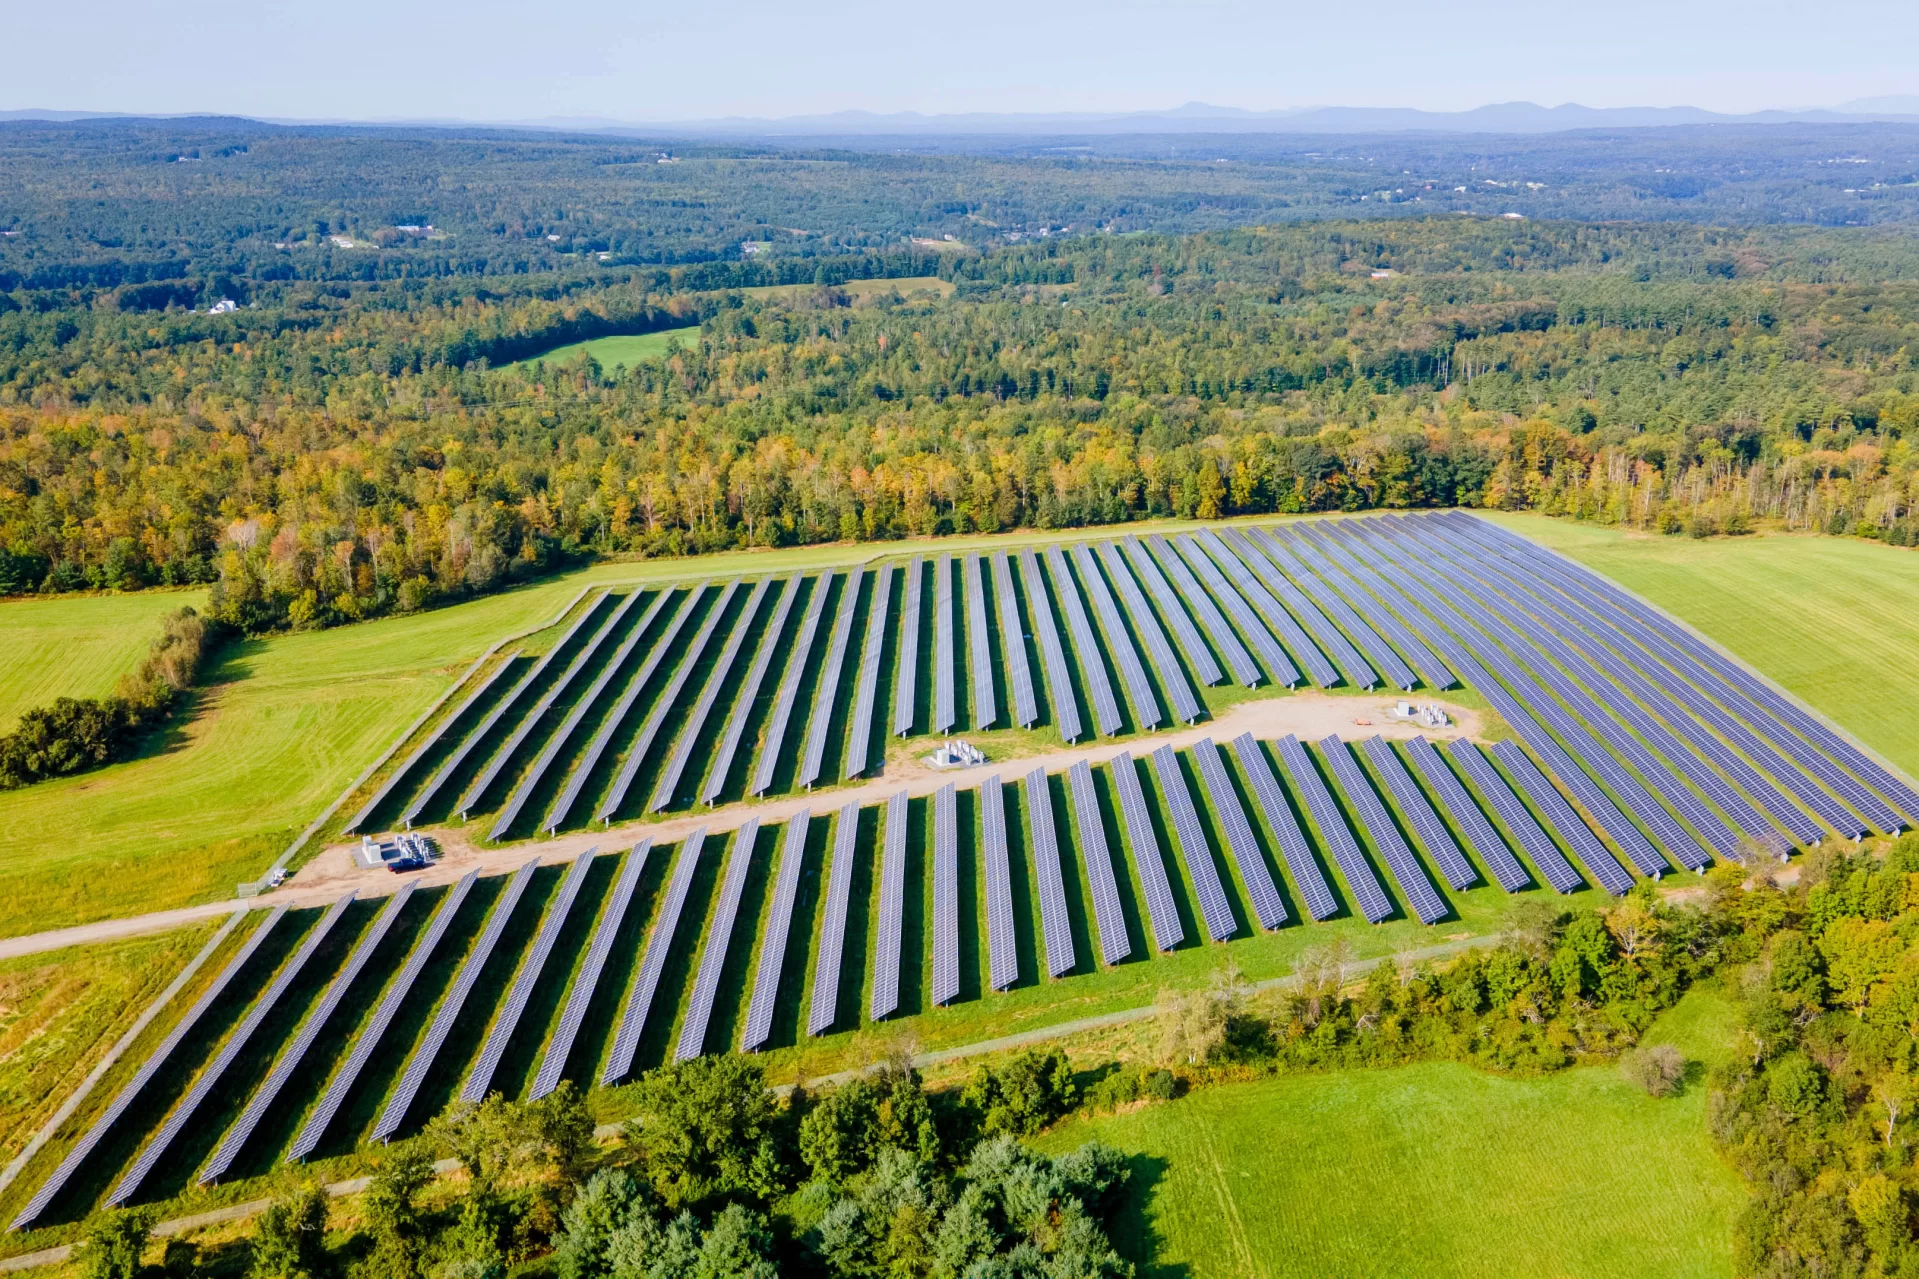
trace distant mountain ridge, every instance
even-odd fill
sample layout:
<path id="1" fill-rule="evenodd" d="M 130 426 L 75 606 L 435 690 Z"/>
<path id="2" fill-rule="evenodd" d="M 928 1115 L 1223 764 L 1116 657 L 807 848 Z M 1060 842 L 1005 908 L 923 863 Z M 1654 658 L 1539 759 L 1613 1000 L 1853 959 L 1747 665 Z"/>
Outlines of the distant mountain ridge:
<path id="1" fill-rule="evenodd" d="M 403 119 L 368 120 L 243 117 L 273 124 L 400 126 L 445 128 L 498 127 L 578 132 L 631 133 L 652 137 L 707 136 L 760 137 L 1183 134 L 1256 133 L 1295 134 L 1369 134 L 1410 132 L 1532 134 L 1579 130 L 1719 125 L 1919 123 L 1919 95 L 1859 99 L 1833 108 L 1784 109 L 1735 114 L 1685 106 L 1594 108 L 1572 103 L 1549 107 L 1523 101 L 1487 105 L 1463 111 L 1430 111 L 1416 108 L 1323 106 L 1274 110 L 1252 110 L 1194 102 L 1166 110 L 1129 112 L 990 113 L 925 114 L 917 112 L 880 113 L 861 110 L 783 117 L 730 117 L 692 120 L 630 121 L 604 117 L 553 117 L 509 120 Z M 0 112 L 0 120 L 75 122 L 99 119 L 178 119 L 215 113 L 140 114 L 30 109 Z"/>

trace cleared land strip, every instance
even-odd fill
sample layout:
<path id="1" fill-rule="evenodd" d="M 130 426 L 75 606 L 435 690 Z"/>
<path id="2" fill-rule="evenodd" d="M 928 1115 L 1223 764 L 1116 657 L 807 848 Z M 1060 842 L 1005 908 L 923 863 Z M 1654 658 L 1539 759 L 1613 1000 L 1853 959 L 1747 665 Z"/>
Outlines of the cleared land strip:
<path id="1" fill-rule="evenodd" d="M 1007 1036 L 916 1054 L 911 1059 L 912 1066 L 922 1069 L 994 1053 L 1015 1050 L 1094 1031 L 1147 1020 L 1159 1014 L 1159 1007 L 1150 1005 L 1076 1019 Z M 1499 944 L 1501 933 L 1446 941 L 1435 945 L 1347 963 L 1343 969 L 1342 986 L 1388 962 L 1413 964 Z M 172 1237 L 190 1230 L 247 1219 L 264 1212 L 273 1200 L 261 1199 L 157 1223 L 151 1233 L 158 1238 Z M 68 1244 L 0 1260 L 0 1273 L 13 1273 L 65 1263 L 73 1257 L 74 1245 Z M 871 1065 L 807 1079 L 801 1085 L 809 1091 L 839 1085 L 879 1069 L 885 1063 L 877 1062 Z M 327 1194 L 336 1198 L 362 1193 L 370 1187 L 372 1177 L 361 1177 L 322 1186 Z M 1260 992 L 1290 988 L 1299 981 L 1296 973 L 1253 983 L 1253 990 Z M 606 1142 L 621 1135 L 623 1124 L 602 1124 L 595 1129 L 595 1139 Z M 447 1175 L 460 1167 L 458 1160 L 444 1159 L 433 1164 L 436 1173 Z M 783 1095 L 792 1089 L 783 1085 L 772 1090 Z"/>

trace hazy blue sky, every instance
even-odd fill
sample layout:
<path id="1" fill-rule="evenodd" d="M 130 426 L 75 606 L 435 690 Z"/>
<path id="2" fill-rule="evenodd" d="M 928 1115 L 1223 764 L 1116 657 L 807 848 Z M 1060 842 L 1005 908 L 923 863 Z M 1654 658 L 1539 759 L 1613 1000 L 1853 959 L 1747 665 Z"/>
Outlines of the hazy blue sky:
<path id="1" fill-rule="evenodd" d="M 860 0 L 553 0 L 540 4 L 469 0 L 458 5 L 356 0 L 316 3 L 112 0 L 12 1 L 4 18 L 7 54 L 0 106 L 350 118 L 602 116 L 632 120 L 869 110 L 1118 110 L 1166 107 L 1196 99 L 1229 106 L 1376 105 L 1455 109 L 1521 99 L 1594 105 L 1693 105 L 1730 111 L 1836 103 L 1865 96 L 1919 93 L 1919 3 L 1914 0 L 1455 0 L 1451 3 L 1217 0 L 1180 4 L 1111 0 L 916 5 Z"/>

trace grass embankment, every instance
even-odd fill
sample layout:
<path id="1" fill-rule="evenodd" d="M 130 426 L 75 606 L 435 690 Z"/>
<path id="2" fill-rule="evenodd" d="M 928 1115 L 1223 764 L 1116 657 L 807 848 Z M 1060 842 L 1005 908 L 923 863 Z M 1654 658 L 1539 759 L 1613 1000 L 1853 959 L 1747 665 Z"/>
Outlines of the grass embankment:
<path id="1" fill-rule="evenodd" d="M 0 734 L 12 730 L 23 712 L 62 697 L 101 697 L 113 692 L 118 678 L 136 668 L 159 633 L 163 616 L 183 606 L 202 607 L 205 590 L 153 590 L 135 593 L 19 599 L 0 602 Z"/>
<path id="2" fill-rule="evenodd" d="M 1702 540 L 1647 534 L 1536 516 L 1499 516 L 1499 523 L 1583 562 L 1682 619 L 1841 725 L 1909 774 L 1919 774 L 1919 735 L 1912 732 L 1912 707 L 1919 704 L 1919 566 L 1919 553 L 1856 538 L 1782 534 Z"/>
<path id="3" fill-rule="evenodd" d="M 1057 1150 L 1096 1138 L 1132 1154 L 1132 1203 L 1118 1215 L 1121 1246 L 1146 1276 L 1446 1276 L 1575 1275 L 1590 1278 L 1731 1275 L 1729 1231 L 1745 1193 L 1735 1173 L 1717 1158 L 1705 1126 L 1706 1088 L 1698 1078 L 1676 1099 L 1652 1100 L 1610 1067 L 1585 1067 L 1533 1079 L 1492 1076 L 1452 1062 L 1299 1076 L 1206 1088 L 1173 1103 L 1065 1124 L 1043 1140 Z M 1733 1005 L 1710 986 L 1691 993 L 1653 1028 L 1648 1041 L 1674 1043 L 1694 1062 L 1716 1063 L 1731 1049 Z"/>

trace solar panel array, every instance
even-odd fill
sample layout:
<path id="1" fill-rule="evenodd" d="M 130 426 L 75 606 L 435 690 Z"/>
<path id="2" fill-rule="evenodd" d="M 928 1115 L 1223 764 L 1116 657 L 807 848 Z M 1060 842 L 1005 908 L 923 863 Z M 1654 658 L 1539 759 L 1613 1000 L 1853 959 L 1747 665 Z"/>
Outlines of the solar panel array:
<path id="1" fill-rule="evenodd" d="M 1024 779 L 1030 838 L 1030 849 L 1040 900 L 1043 935 L 1048 973 L 1056 978 L 1070 972 L 1077 963 L 1068 908 L 1048 776 L 1042 767 L 1028 773 Z"/>
<path id="2" fill-rule="evenodd" d="M 808 1022 L 809 1035 L 819 1035 L 831 1030 L 837 1019 L 845 940 L 849 914 L 851 888 L 854 877 L 860 809 L 856 801 L 845 805 L 838 814 L 832 863 L 829 868 L 826 903 L 816 954 Z"/>
<path id="3" fill-rule="evenodd" d="M 1190 724 L 1200 717 L 1203 710 L 1193 692 L 1165 634 L 1128 568 L 1124 558 L 1112 543 L 1101 543 L 1098 549 L 1135 633 L 1144 644 L 1161 686 L 1172 702 L 1175 716 Z M 1148 686 L 1141 682 L 1139 689 L 1146 690 Z"/>
<path id="4" fill-rule="evenodd" d="M 941 556 L 934 564 L 935 606 L 933 627 L 934 731 L 941 734 L 949 732 L 957 721 L 955 665 L 957 661 L 954 627 L 952 560 L 951 556 Z"/>
<path id="5" fill-rule="evenodd" d="M 1137 539 L 1127 538 L 1119 544 L 1138 581 L 1142 583 L 1191 670 L 1197 674 L 1202 684 L 1211 685 L 1223 682 L 1224 675 L 1187 612 L 1187 606 L 1173 590 L 1156 562 Z"/>
<path id="6" fill-rule="evenodd" d="M 1121 752 L 1110 761 L 1109 769 L 1147 904 L 1156 946 L 1161 951 L 1169 951 L 1185 941 L 1183 925 L 1179 918 L 1163 856 L 1155 834 L 1134 763 L 1129 753 Z"/>
<path id="7" fill-rule="evenodd" d="M 648 758 L 666 720 L 678 706 L 681 693 L 693 673 L 739 586 L 736 579 L 728 583 L 707 613 L 649 714 L 627 750 L 625 759 L 597 812 L 599 820 L 610 821 L 623 805 L 630 787 Z"/>
<path id="8" fill-rule="evenodd" d="M 702 688 L 700 695 L 680 732 L 648 805 L 648 812 L 661 812 L 675 801 L 680 781 L 702 734 L 713 708 L 726 689 L 735 662 L 772 581 L 763 578 L 756 582 L 732 627 L 721 651 Z M 715 621 L 725 610 L 727 597 L 723 596 L 712 612 Z"/>
<path id="9" fill-rule="evenodd" d="M 1328 655 L 1350 683 L 1362 689 L 1374 687 L 1379 677 L 1353 645 L 1324 615 L 1311 599 L 1288 579 L 1268 557 L 1262 545 L 1244 533 L 1229 530 L 1225 540 L 1254 576 L 1272 591 L 1285 607 L 1314 638 L 1320 649 Z"/>
<path id="10" fill-rule="evenodd" d="M 643 839 L 628 852 L 610 896 L 596 924 L 584 958 L 568 992 L 567 999 L 552 1036 L 545 1049 L 529 1094 L 531 1101 L 550 1095 L 562 1081 L 580 1030 L 649 859 L 651 839 Z"/>
<path id="11" fill-rule="evenodd" d="M 1189 878 L 1195 887 L 1202 915 L 1211 938 L 1216 941 L 1225 940 L 1238 929 L 1195 806 L 1176 757 L 1170 746 L 1161 746 L 1152 755 L 1153 765 L 1172 816 L 1176 841 Z"/>
<path id="12" fill-rule="evenodd" d="M 142 1149 L 105 1202 L 110 1207 L 123 1207 L 136 1196 L 147 1177 L 208 1099 L 222 1085 L 226 1073 L 245 1050 L 259 1027 L 276 1009 L 353 899 L 352 892 L 334 903 L 251 1007 L 161 1126 Z"/>
<path id="13" fill-rule="evenodd" d="M 1011 883 L 1010 855 L 1005 814 L 1005 802 L 999 777 L 995 774 L 981 782 L 978 793 L 982 830 L 982 861 L 986 894 L 989 985 L 995 990 L 1005 990 L 1016 984 L 1019 978 Z"/>
<path id="14" fill-rule="evenodd" d="M 850 734 L 845 754 L 843 777 L 849 779 L 863 773 L 870 765 L 870 741 L 891 596 L 894 567 L 889 563 L 880 569 L 875 583 L 872 604 L 869 609 L 854 703 L 848 727 Z"/>
<path id="15" fill-rule="evenodd" d="M 1375 924 L 1392 915 L 1394 907 L 1346 824 L 1344 816 L 1302 746 L 1291 734 L 1274 743 L 1274 749 L 1292 792 L 1301 798 L 1317 829 L 1323 847 L 1330 851 L 1359 907 L 1361 915 Z"/>
<path id="16" fill-rule="evenodd" d="M 409 776 L 440 743 L 452 726 L 459 722 L 477 706 L 511 668 L 519 655 L 519 649 L 510 653 L 480 682 L 460 705 L 423 738 L 420 744 L 399 767 L 392 772 L 342 828 L 344 834 L 358 833 L 361 827 L 379 808 L 402 780 Z"/>
<path id="17" fill-rule="evenodd" d="M 934 846 L 933 850 L 934 908 L 932 1002 L 942 1006 L 953 1001 L 959 994 L 959 912 L 956 796 L 955 787 L 950 783 L 935 793 L 934 800 Z"/>
<path id="18" fill-rule="evenodd" d="M 1412 629 L 1383 603 L 1392 597 L 1389 591 L 1370 591 L 1366 588 L 1379 585 L 1377 577 L 1347 558 L 1337 545 L 1325 537 L 1316 524 L 1307 524 L 1287 544 L 1333 588 L 1339 591 L 1375 629 L 1387 636 L 1428 688 L 1445 690 L 1459 683 L 1455 675 Z"/>
<path id="19" fill-rule="evenodd" d="M 1232 784 L 1228 767 L 1210 738 L 1203 738 L 1192 747 L 1192 756 L 1224 834 L 1227 848 L 1234 861 L 1246 890 L 1255 917 L 1263 928 L 1276 929 L 1286 922 L 1288 913 Z"/>
<path id="20" fill-rule="evenodd" d="M 638 976 L 628 997 L 600 1083 L 609 1087 L 630 1078 L 640 1042 L 668 957 L 673 947 L 690 888 L 695 877 L 707 830 L 702 826 L 683 841 L 665 897 L 647 939 Z"/>
<path id="21" fill-rule="evenodd" d="M 1320 580 L 1291 548 L 1292 540 L 1279 538 L 1272 531 L 1261 529 L 1245 535 L 1248 541 L 1262 550 L 1323 614 L 1331 614 L 1332 620 L 1369 660 L 1374 670 L 1383 672 L 1399 688 L 1410 690 L 1419 682 L 1417 675 L 1339 593 Z"/>
<path id="22" fill-rule="evenodd" d="M 704 945 L 692 994 L 675 1051 L 675 1060 L 686 1061 L 703 1055 L 716 999 L 759 832 L 758 818 L 749 818 L 736 834 L 727 862 L 719 900 Z"/>
<path id="23" fill-rule="evenodd" d="M 414 1048 L 393 1091 L 369 1135 L 370 1140 L 386 1142 L 403 1126 L 419 1091 L 460 1014 L 473 987 L 492 954 L 539 861 L 537 857 L 523 864 L 508 882 L 448 988 L 423 1039 Z"/>
<path id="24" fill-rule="evenodd" d="M 1153 537 L 1146 540 L 1157 564 L 1172 583 L 1171 601 L 1162 605 L 1168 611 L 1189 607 L 1212 646 L 1231 668 L 1236 682 L 1246 687 L 1256 686 L 1261 678 L 1259 669 L 1212 599 L 1201 586 L 1186 563 L 1162 537 Z M 1192 637 L 1192 651 L 1198 653 L 1206 651 L 1196 634 Z M 1205 682 L 1217 683 L 1224 677 L 1215 664 L 1213 677 Z M 1190 621 L 1185 628 L 1191 630 Z"/>
<path id="25" fill-rule="evenodd" d="M 1190 536 L 1180 536 L 1171 543 L 1179 558 L 1166 557 L 1169 568 L 1176 562 L 1185 564 L 1236 623 L 1246 642 L 1250 644 L 1274 682 L 1288 688 L 1296 686 L 1302 677 L 1249 603 L 1231 584 L 1197 541 Z M 1189 598 L 1199 602 L 1209 597 L 1197 587 Z M 1223 636 L 1215 634 L 1215 644 L 1223 644 L 1234 634 L 1228 629 Z M 1242 679 L 1249 687 L 1258 681 L 1256 671 L 1252 680 Z"/>
<path id="26" fill-rule="evenodd" d="M 781 582 L 779 602 L 758 646 L 753 661 L 738 693 L 720 744 L 708 769 L 699 799 L 706 804 L 712 805 L 723 791 L 730 776 L 732 762 L 742 739 L 746 723 L 754 707 L 760 686 L 771 663 L 781 651 L 785 624 L 798 593 L 800 577 L 795 573 Z"/>
<path id="27" fill-rule="evenodd" d="M 1478 874 L 1460 850 L 1445 823 L 1384 738 L 1374 736 L 1361 743 L 1360 749 L 1376 778 L 1380 781 L 1411 828 L 1430 861 L 1438 867 L 1452 889 L 1463 891 L 1478 881 Z"/>
<path id="28" fill-rule="evenodd" d="M 924 557 L 915 557 L 906 572 L 901 634 L 895 679 L 893 732 L 898 736 L 909 736 L 916 715 L 917 679 L 919 659 L 922 590 L 925 562 Z"/>
<path id="29" fill-rule="evenodd" d="M 1447 915 L 1449 908 L 1433 887 L 1411 849 L 1341 739 L 1334 734 L 1318 743 L 1335 779 L 1371 841 L 1381 855 L 1413 911 L 1422 922 L 1430 924 Z"/>
<path id="30" fill-rule="evenodd" d="M 1579 856 L 1589 873 L 1609 892 L 1620 894 L 1630 890 L 1633 881 L 1580 817 L 1518 746 L 1509 742 L 1493 744 L 1492 754 L 1506 769 L 1532 806 L 1556 832 L 1561 842 Z"/>
<path id="31" fill-rule="evenodd" d="M 1529 885 L 1531 879 L 1465 788 L 1447 767 L 1432 744 L 1423 737 L 1417 736 L 1406 743 L 1406 753 L 1441 813 L 1462 834 L 1501 887 L 1508 892 L 1521 891 Z"/>
<path id="32" fill-rule="evenodd" d="M 1136 727 L 1147 728 L 1156 726 L 1165 718 L 1123 619 L 1092 552 L 1084 544 L 1073 547 L 1073 558 L 1081 581 L 1094 606 L 1108 649 L 1118 666 L 1133 705 Z"/>
<path id="33" fill-rule="evenodd" d="M 1284 641 L 1289 652 L 1297 659 L 1316 684 L 1323 688 L 1331 687 L 1340 681 L 1341 676 L 1288 611 L 1246 566 L 1235 552 L 1208 529 L 1200 534 L 1200 542 L 1218 569 L 1222 571 L 1240 595 L 1250 602 L 1271 632 Z"/>
<path id="34" fill-rule="evenodd" d="M 231 1126 L 198 1175 L 200 1185 L 213 1184 L 226 1175 L 270 1107 L 304 1061 L 313 1044 L 338 1010 L 340 1001 L 358 979 L 374 952 L 380 947 L 418 883 L 410 880 L 392 897 L 360 940 L 274 1063 L 265 1081 L 254 1091 L 238 1120 Z"/>
<path id="35" fill-rule="evenodd" d="M 766 729 L 750 793 L 760 796 L 771 786 L 778 763 L 781 748 L 823 609 L 832 574 L 828 572 L 815 579 L 813 591 L 794 642 L 784 677 L 781 682 L 772 714 Z"/>
<path id="36" fill-rule="evenodd" d="M 1233 745 L 1268 828 L 1277 843 L 1305 903 L 1308 914 L 1315 920 L 1323 920 L 1338 912 L 1338 903 L 1286 798 L 1272 772 L 1269 762 L 1251 733 L 1244 733 L 1234 740 Z"/>
<path id="37" fill-rule="evenodd" d="M 996 551 L 991 560 L 1002 652 L 1011 682 L 1009 693 L 1012 702 L 1015 722 L 1021 727 L 1030 727 L 1039 717 L 1034 684 L 1025 643 L 1026 636 L 1015 593 L 1007 555 Z"/>
<path id="38" fill-rule="evenodd" d="M 1021 573 L 1029 611 L 1034 619 L 1034 633 L 1044 666 L 1047 684 L 1048 702 L 1055 724 L 1065 741 L 1074 743 L 1083 731 L 1070 671 L 1038 559 L 1029 547 L 1020 551 Z"/>
<path id="39" fill-rule="evenodd" d="M 566 922 L 595 855 L 590 848 L 571 862 L 555 899 L 547 911 L 530 949 L 523 959 L 505 1001 L 495 1017 L 478 1056 L 471 1067 L 459 1095 L 462 1100 L 476 1103 L 485 1099 L 500 1061 L 510 1044 L 532 992 L 541 979 L 555 943 Z"/>
<path id="40" fill-rule="evenodd" d="M 878 1021 L 894 1014 L 900 1006 L 903 930 L 909 801 L 907 791 L 894 793 L 887 803 L 884 847 L 881 870 L 879 911 L 875 936 L 874 974 L 871 1001 L 871 1019 Z"/>
<path id="41" fill-rule="evenodd" d="M 976 554 L 965 557 L 964 571 L 969 663 L 969 684 L 972 700 L 972 728 L 983 729 L 997 722 L 998 716 L 989 627 L 981 568 L 981 557 Z"/>
<path id="42" fill-rule="evenodd" d="M 1101 735 L 1112 736 L 1122 731 L 1123 719 L 1106 670 L 1105 661 L 1076 584 L 1063 554 L 1057 546 L 1047 546 L 1045 555 L 1050 577 L 1068 621 L 1068 628 L 1079 660 L 1077 668 L 1086 685 L 1098 731 Z"/>
<path id="43" fill-rule="evenodd" d="M 762 943 L 741 1046 L 743 1051 L 757 1051 L 771 1039 L 778 994 L 803 867 L 806 838 L 812 813 L 804 808 L 789 818 L 784 833 L 773 898 Z"/>
<path id="44" fill-rule="evenodd" d="M 1502 777 L 1474 744 L 1462 738 L 1447 743 L 1447 753 L 1488 802 L 1522 849 L 1551 886 L 1561 893 L 1573 892 L 1584 885 L 1584 880 L 1560 852 L 1558 847 Z"/>
<path id="45" fill-rule="evenodd" d="M 1093 901 L 1095 924 L 1103 960 L 1109 966 L 1118 964 L 1131 956 L 1131 946 L 1092 772 L 1086 761 L 1080 759 L 1070 767 L 1068 777 L 1077 826 L 1077 840 Z"/>
<path id="46" fill-rule="evenodd" d="M 864 578 L 864 569 L 856 566 L 846 577 L 830 638 L 825 662 L 818 677 L 801 766 L 796 775 L 796 783 L 810 789 L 822 772 L 827 735 L 836 701 L 841 690 L 840 675 L 849 643 L 858 599 Z"/>
<path id="47" fill-rule="evenodd" d="M 237 976 L 246 969 L 256 951 L 288 911 L 288 906 L 279 906 L 257 928 L 142 1065 L 11 1222 L 9 1231 L 23 1230 L 37 1224 L 74 1175 L 141 1096 Z"/>

